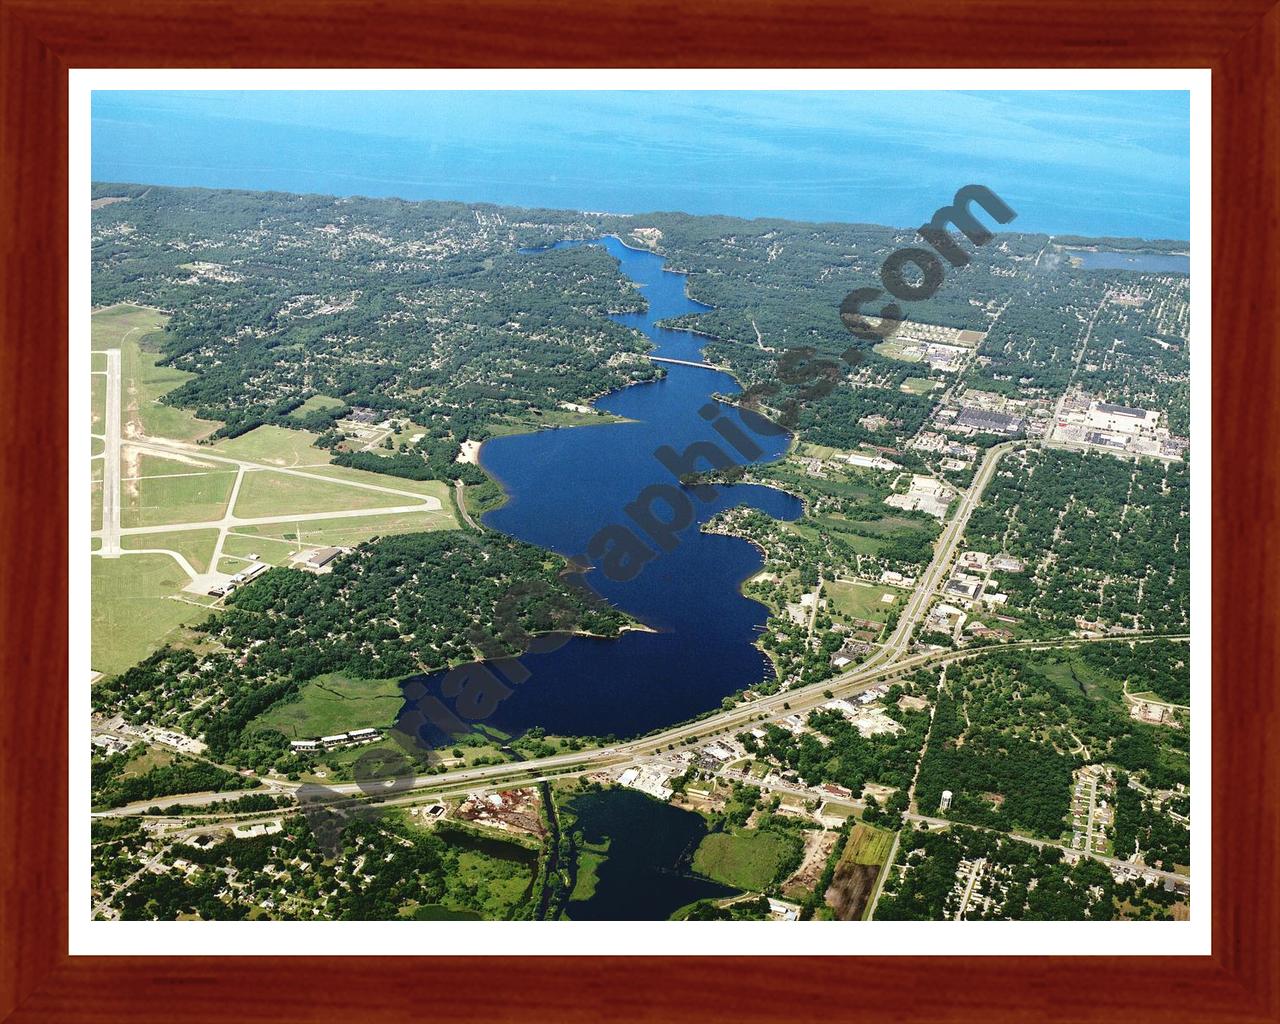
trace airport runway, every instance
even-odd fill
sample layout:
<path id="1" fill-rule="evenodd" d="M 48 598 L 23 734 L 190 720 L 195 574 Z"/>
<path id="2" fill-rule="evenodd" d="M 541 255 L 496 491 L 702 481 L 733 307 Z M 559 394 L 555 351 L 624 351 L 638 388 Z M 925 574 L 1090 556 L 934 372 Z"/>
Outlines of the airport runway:
<path id="1" fill-rule="evenodd" d="M 100 554 L 104 557 L 120 557 L 120 545 L 121 399 L 121 349 L 108 349 L 106 354 L 105 448 L 103 458 L 103 510 Z"/>

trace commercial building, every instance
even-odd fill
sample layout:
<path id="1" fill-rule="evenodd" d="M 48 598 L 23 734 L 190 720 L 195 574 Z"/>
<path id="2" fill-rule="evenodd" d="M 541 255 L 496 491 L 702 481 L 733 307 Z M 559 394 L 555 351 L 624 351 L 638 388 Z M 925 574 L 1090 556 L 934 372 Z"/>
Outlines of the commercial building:
<path id="1" fill-rule="evenodd" d="M 957 426 L 969 428 L 977 432 L 1007 435 L 1016 434 L 1023 426 L 1022 418 L 1005 413 L 969 407 L 965 407 L 960 410 L 954 422 Z"/>
<path id="2" fill-rule="evenodd" d="M 332 561 L 339 555 L 343 553 L 345 549 L 337 547 L 325 547 L 311 552 L 304 560 L 305 567 L 313 570 L 322 568 Z"/>

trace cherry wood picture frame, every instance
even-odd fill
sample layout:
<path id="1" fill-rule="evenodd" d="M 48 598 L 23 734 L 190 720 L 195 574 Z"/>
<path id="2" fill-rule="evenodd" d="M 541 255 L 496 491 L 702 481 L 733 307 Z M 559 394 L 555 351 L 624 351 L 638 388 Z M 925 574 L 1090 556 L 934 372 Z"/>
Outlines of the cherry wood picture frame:
<path id="1" fill-rule="evenodd" d="M 794 0 L 743 0 L 723 5 L 631 0 L 499 0 L 483 3 L 335 0 L 0 0 L 3 112 L 0 130 L 0 250 L 3 254 L 0 531 L 0 1021 L 259 1022 L 356 1020 L 747 1021 L 767 1020 L 1248 1022 L 1280 1020 L 1278 663 L 1280 367 L 1277 351 L 1280 203 L 1280 8 L 1267 0 L 1168 0 L 1160 4 L 1098 0 Z M 941 957 L 701 958 L 438 957 L 428 948 L 411 957 L 69 957 L 67 950 L 67 385 L 68 69 L 79 67 L 1206 67 L 1213 70 L 1213 950 L 1205 957 Z"/>

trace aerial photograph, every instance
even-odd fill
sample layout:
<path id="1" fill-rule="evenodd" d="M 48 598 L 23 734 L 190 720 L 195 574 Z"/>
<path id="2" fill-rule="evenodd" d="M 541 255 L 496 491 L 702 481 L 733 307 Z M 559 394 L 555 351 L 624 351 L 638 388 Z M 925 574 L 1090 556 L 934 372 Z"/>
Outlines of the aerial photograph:
<path id="1" fill-rule="evenodd" d="M 1187 91 L 336 91 L 96 90 L 93 100 L 89 211 L 92 352 L 73 352 L 73 373 L 91 379 L 90 480 L 88 565 L 71 560 L 88 593 L 91 921 L 568 921 L 877 922 L 1104 921 L 1189 921 L 1191 902 L 1191 114 Z"/>

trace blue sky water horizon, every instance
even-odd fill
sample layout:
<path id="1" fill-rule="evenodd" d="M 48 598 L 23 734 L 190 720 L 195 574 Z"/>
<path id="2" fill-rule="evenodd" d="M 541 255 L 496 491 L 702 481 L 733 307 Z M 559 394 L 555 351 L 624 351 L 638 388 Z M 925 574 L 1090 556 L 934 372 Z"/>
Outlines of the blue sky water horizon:
<path id="1" fill-rule="evenodd" d="M 917 226 L 971 181 L 991 187 L 1019 213 L 1012 230 L 1062 234 L 1187 239 L 1190 220 L 1190 98 L 1186 91 L 852 91 L 848 92 L 720 91 L 97 91 L 93 94 L 92 169 L 94 180 L 460 201 L 633 213 L 672 209 L 691 213 Z"/>

